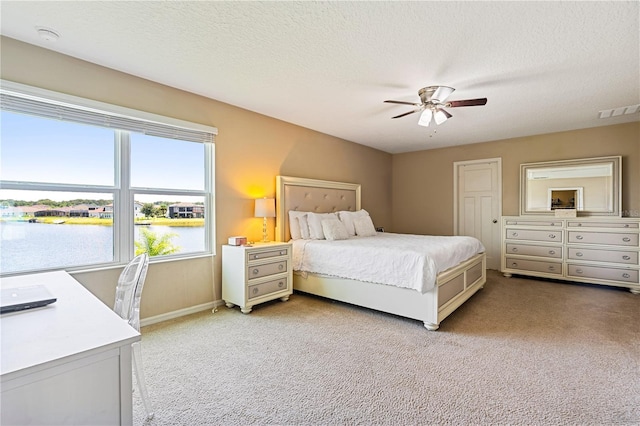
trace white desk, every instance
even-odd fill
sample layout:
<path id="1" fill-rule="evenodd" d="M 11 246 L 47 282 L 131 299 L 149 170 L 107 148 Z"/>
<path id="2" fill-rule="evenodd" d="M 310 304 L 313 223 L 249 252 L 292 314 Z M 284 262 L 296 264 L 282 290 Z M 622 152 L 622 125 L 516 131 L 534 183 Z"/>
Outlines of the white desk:
<path id="1" fill-rule="evenodd" d="M 94 296 L 65 271 L 4 278 L 0 281 L 3 288 L 43 284 L 59 300 L 46 307 L 0 315 L 1 375 L 1 425 L 39 424 L 43 425 L 66 424 L 84 425 L 107 424 L 132 425 L 132 389 L 131 344 L 140 340 L 140 334 Z"/>

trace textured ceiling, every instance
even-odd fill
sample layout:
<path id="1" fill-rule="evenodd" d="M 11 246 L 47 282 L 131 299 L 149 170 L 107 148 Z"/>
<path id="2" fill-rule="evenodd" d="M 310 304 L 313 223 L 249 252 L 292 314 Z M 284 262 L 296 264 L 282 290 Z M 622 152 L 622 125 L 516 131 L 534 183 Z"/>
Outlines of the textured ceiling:
<path id="1" fill-rule="evenodd" d="M 640 120 L 640 113 L 599 120 L 598 111 L 640 103 L 640 2 L 520 2 L 303 2 L 117 1 L 1 1 L 0 6 L 2 35 L 224 102 L 374 148 L 397 153 L 614 124 Z M 418 102 L 417 90 L 427 85 L 448 85 L 457 89 L 448 100 L 488 97 L 488 105 L 449 109 L 454 118 L 437 127 L 418 127 L 418 113 L 392 121 L 391 117 L 413 109 L 409 106 L 383 104 L 384 99 Z M 62 36 L 57 42 L 46 42 L 37 36 L 36 26 L 52 28 Z"/>

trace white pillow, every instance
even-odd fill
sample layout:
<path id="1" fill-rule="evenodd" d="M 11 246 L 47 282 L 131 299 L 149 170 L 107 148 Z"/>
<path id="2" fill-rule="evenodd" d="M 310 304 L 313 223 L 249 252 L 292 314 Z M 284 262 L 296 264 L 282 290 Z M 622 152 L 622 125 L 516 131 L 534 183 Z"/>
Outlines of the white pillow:
<path id="1" fill-rule="evenodd" d="M 322 225 L 323 232 L 325 236 L 326 240 L 341 240 L 348 239 L 349 236 L 345 227 L 343 223 L 336 219 L 326 219 L 321 221 Z"/>
<path id="2" fill-rule="evenodd" d="M 338 219 L 335 213 L 315 213 L 309 212 L 306 217 L 307 217 L 309 231 L 311 239 L 325 239 L 324 233 L 322 227 L 322 220 Z"/>
<path id="3" fill-rule="evenodd" d="M 377 235 L 375 228 L 371 219 L 369 216 L 357 217 L 353 222 L 355 229 L 356 235 L 361 236 L 373 236 Z"/>
<path id="4" fill-rule="evenodd" d="M 298 218 L 306 214 L 305 212 L 290 210 L 289 213 L 289 231 L 292 239 L 296 240 L 302 238 L 300 230 L 300 226 Z"/>
<path id="5" fill-rule="evenodd" d="M 298 217 L 299 227 L 301 235 L 301 239 L 307 239 L 305 240 L 311 239 L 310 234 L 307 215 L 306 214 Z"/>
<path id="6" fill-rule="evenodd" d="M 359 217 L 367 217 L 370 215 L 366 210 L 362 209 L 356 212 L 346 211 L 340 211 L 338 214 L 339 218 L 344 224 L 347 231 L 350 236 L 355 236 L 356 232 L 353 221 Z"/>
<path id="7" fill-rule="evenodd" d="M 301 235 L 299 222 L 299 218 L 298 217 L 294 217 L 289 219 L 289 227 L 291 239 L 295 240 L 300 239 L 301 239 Z"/>

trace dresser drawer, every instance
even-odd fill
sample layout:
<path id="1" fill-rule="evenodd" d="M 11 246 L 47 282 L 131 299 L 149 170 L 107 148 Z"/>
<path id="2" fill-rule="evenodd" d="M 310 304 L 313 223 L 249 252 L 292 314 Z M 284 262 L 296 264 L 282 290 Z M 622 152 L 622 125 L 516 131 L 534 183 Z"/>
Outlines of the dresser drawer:
<path id="1" fill-rule="evenodd" d="M 594 232 L 570 231 L 568 233 L 568 243 L 595 244 L 611 245 L 626 246 L 638 247 L 639 234 L 633 233 L 616 233 Z"/>
<path id="2" fill-rule="evenodd" d="M 506 220 L 505 223 L 507 225 L 518 225 L 534 227 L 540 227 L 553 226 L 562 227 L 562 221 L 548 220 L 548 221 L 514 220 Z"/>
<path id="3" fill-rule="evenodd" d="M 562 230 L 555 231 L 551 230 L 536 230 L 520 229 L 506 228 L 506 239 L 513 240 L 545 241 L 546 242 L 555 242 L 562 243 Z"/>
<path id="4" fill-rule="evenodd" d="M 550 246 L 541 246 L 522 244 L 510 243 L 506 245 L 506 252 L 509 254 L 513 254 L 535 256 L 556 258 L 561 259 L 562 257 L 562 247 Z"/>
<path id="5" fill-rule="evenodd" d="M 258 265 L 249 265 L 247 268 L 247 276 L 249 280 L 263 277 L 276 274 L 283 273 L 288 271 L 288 261 L 285 260 L 281 261 Z"/>
<path id="6" fill-rule="evenodd" d="M 247 296 L 248 300 L 254 299 L 260 297 L 273 293 L 286 290 L 288 289 L 288 276 L 283 277 L 278 279 L 268 281 L 258 284 L 252 285 L 248 287 L 248 294 Z"/>
<path id="7" fill-rule="evenodd" d="M 248 257 L 249 261 L 259 260 L 281 256 L 288 256 L 288 248 L 281 248 L 281 249 L 265 251 L 255 252 L 249 252 Z"/>
<path id="8" fill-rule="evenodd" d="M 639 223 L 635 222 L 589 222 L 571 221 L 566 225 L 569 227 L 598 228 L 610 228 L 639 229 Z"/>
<path id="9" fill-rule="evenodd" d="M 568 277 L 590 278 L 595 279 L 615 281 L 629 283 L 639 284 L 639 270 L 633 270 L 613 268 L 570 264 L 568 266 Z"/>
<path id="10" fill-rule="evenodd" d="M 525 271 L 535 272 L 539 272 L 551 274 L 562 275 L 562 263 L 558 262 L 547 262 L 543 261 L 519 259 L 507 257 L 506 260 L 506 267 L 510 269 L 515 269 Z"/>
<path id="11" fill-rule="evenodd" d="M 578 248 L 570 247 L 568 250 L 568 259 L 575 260 L 609 262 L 621 263 L 635 265 L 639 265 L 639 253 L 632 251 L 606 250 L 596 249 Z"/>

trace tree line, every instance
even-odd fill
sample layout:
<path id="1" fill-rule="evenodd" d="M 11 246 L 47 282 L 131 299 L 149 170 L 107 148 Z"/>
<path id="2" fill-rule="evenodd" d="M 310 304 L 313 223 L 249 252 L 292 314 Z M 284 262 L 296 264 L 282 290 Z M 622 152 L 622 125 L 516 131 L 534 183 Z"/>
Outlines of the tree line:
<path id="1" fill-rule="evenodd" d="M 13 206 L 17 207 L 24 206 L 45 205 L 53 208 L 66 207 L 71 207 L 77 205 L 83 204 L 101 206 L 105 206 L 113 203 L 113 200 L 106 200 L 102 199 L 98 200 L 90 199 L 79 199 L 60 201 L 56 201 L 49 199 L 42 199 L 35 201 L 16 200 L 10 199 L 3 200 L 0 200 L 0 204 Z"/>

